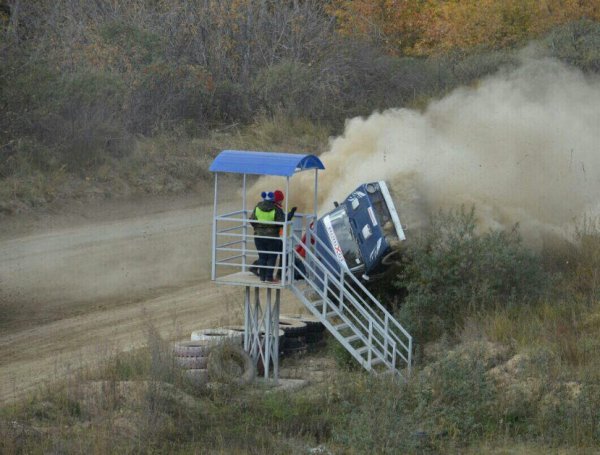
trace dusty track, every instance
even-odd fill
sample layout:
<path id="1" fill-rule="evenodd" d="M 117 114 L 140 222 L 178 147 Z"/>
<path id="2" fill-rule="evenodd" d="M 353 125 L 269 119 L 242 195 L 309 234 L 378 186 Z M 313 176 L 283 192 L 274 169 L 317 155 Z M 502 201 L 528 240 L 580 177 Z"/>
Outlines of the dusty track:
<path id="1" fill-rule="evenodd" d="M 148 327 L 156 327 L 163 337 L 171 340 L 188 338 L 192 329 L 238 322 L 242 319 L 242 289 L 215 286 L 209 279 L 212 206 L 188 200 L 177 204 L 140 203 L 129 208 L 117 210 L 98 207 L 97 211 L 83 216 L 63 215 L 46 217 L 24 224 L 28 234 L 19 233 L 14 222 L 0 233 L 0 329 L 0 403 L 7 403 L 23 396 L 47 382 L 66 378 L 82 366 L 92 364 L 118 352 L 144 345 Z M 294 302 L 287 302 L 283 308 L 298 307 Z"/>

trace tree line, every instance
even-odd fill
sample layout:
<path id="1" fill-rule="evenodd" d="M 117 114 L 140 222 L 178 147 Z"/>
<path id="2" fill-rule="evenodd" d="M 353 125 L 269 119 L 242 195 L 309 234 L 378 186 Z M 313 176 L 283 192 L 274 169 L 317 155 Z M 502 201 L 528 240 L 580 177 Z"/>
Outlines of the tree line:
<path id="1" fill-rule="evenodd" d="M 0 111 L 0 162 L 13 155 L 23 156 L 37 168 L 64 166 L 75 168 L 96 164 L 103 156 L 119 157 L 128 153 L 135 136 L 175 130 L 197 136 L 221 124 L 250 124 L 257 115 L 305 118 L 339 130 L 346 118 L 382 109 L 412 105 L 474 80 L 516 60 L 509 48 L 544 33 L 552 53 L 589 70 L 598 71 L 598 7 L 576 0 L 520 1 L 385 0 L 374 2 L 363 0 L 136 0 L 127 1 L 65 0 L 50 3 L 43 0 L 4 0 L 0 2 Z M 14 171 L 0 164 L 0 178 Z"/>

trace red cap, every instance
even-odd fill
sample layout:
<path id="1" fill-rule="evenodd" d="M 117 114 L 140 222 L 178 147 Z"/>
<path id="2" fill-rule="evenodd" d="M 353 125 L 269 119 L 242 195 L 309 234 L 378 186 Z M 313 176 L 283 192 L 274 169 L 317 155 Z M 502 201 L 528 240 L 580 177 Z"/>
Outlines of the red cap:
<path id="1" fill-rule="evenodd" d="M 284 193 L 280 190 L 276 190 L 274 193 L 274 200 L 276 203 L 284 200 Z"/>

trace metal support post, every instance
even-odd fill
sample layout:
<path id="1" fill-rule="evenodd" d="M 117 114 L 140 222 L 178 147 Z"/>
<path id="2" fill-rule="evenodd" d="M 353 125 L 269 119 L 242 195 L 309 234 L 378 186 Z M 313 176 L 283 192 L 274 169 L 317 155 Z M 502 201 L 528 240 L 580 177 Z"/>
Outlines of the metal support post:
<path id="1" fill-rule="evenodd" d="M 218 173 L 215 173 L 214 182 L 215 185 L 214 190 L 214 205 L 213 212 L 212 235 L 212 252 L 211 275 L 211 279 L 214 280 L 216 279 L 216 256 L 217 234 L 217 220 L 216 222 L 218 212 L 217 208 L 218 198 Z"/>
<path id="2" fill-rule="evenodd" d="M 254 287 L 254 302 L 250 302 L 250 287 L 246 287 L 245 302 L 245 321 L 244 348 L 252 358 L 256 368 L 261 361 L 264 369 L 264 379 L 271 379 L 277 384 L 279 371 L 278 363 L 279 351 L 279 317 L 280 311 L 281 293 L 280 289 L 275 289 L 275 301 L 272 300 L 272 293 L 273 289 L 267 287 L 264 309 L 260 299 L 260 287 Z M 273 367 L 271 376 L 271 362 Z"/>
<path id="3" fill-rule="evenodd" d="M 242 227 L 243 235 L 242 260 L 242 272 L 247 272 L 247 249 L 248 251 L 247 242 L 247 233 L 248 229 L 247 224 L 247 218 L 246 195 L 246 174 L 243 174 L 243 180 L 242 203 L 242 209 L 243 229 Z"/>

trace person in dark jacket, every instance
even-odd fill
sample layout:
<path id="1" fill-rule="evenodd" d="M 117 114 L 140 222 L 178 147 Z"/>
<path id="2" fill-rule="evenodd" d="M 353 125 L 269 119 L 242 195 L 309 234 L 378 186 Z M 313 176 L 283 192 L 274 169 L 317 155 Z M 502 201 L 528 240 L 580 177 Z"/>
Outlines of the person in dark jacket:
<path id="1" fill-rule="evenodd" d="M 277 206 L 282 209 L 282 204 L 285 197 L 283 192 L 281 190 L 277 190 L 273 193 L 274 195 L 274 201 Z M 294 216 L 295 213 L 297 209 L 297 207 L 292 207 L 290 211 L 287 215 L 286 217 L 286 221 L 290 221 Z"/>
<path id="2" fill-rule="evenodd" d="M 282 204 L 285 197 L 284 193 L 280 190 L 275 190 L 273 194 L 274 194 L 274 201 L 276 206 L 283 210 Z M 298 207 L 292 207 L 286 216 L 285 219 L 286 222 L 291 220 L 294 216 L 294 215 Z M 278 249 L 280 252 L 283 251 L 283 242 L 280 237 L 283 235 L 283 229 L 284 228 L 280 227 L 279 234 L 280 239 L 279 239 Z M 274 276 L 276 277 L 280 277 L 281 265 L 281 256 L 278 256 L 280 261 L 279 267 L 276 269 L 277 271 Z"/>
<path id="3" fill-rule="evenodd" d="M 254 239 L 256 248 L 258 252 L 258 272 L 261 281 L 276 282 L 273 277 L 278 254 L 281 250 L 279 235 L 280 225 L 274 224 L 268 224 L 264 222 L 285 222 L 285 215 L 282 209 L 275 204 L 273 192 L 264 192 L 261 194 L 262 200 L 256 206 L 250 216 L 251 224 L 254 229 Z"/>

